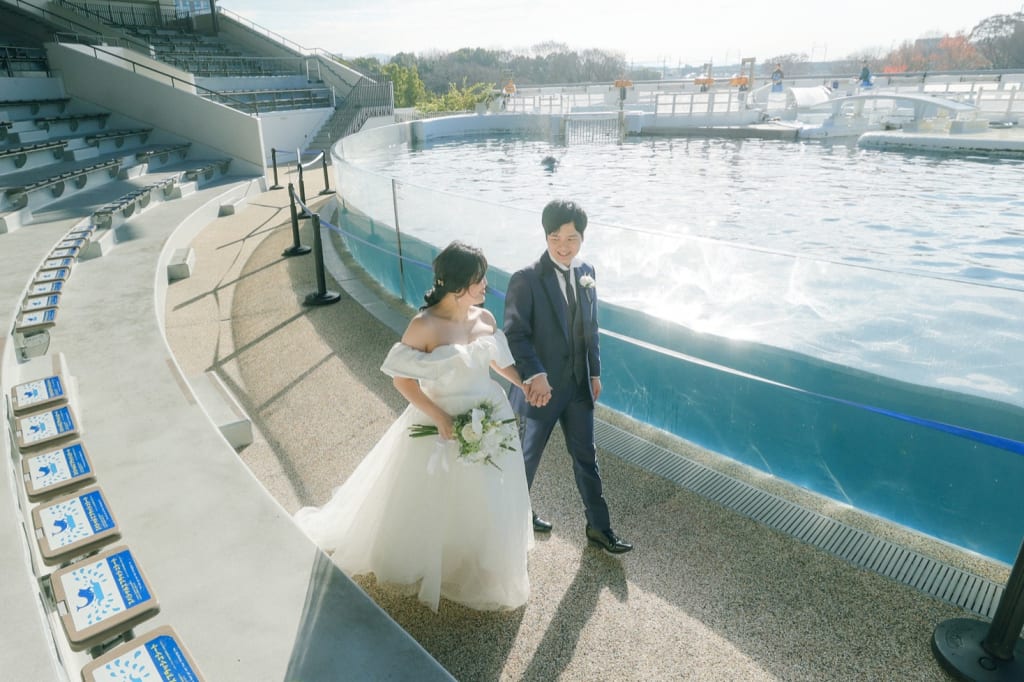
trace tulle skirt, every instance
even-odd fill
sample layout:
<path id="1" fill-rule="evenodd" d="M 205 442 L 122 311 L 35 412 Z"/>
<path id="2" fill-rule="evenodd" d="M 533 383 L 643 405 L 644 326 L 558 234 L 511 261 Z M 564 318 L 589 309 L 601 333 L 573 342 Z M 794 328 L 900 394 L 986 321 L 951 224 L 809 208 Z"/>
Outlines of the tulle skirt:
<path id="1" fill-rule="evenodd" d="M 432 423 L 418 410 L 410 405 L 323 507 L 305 507 L 296 514 L 296 522 L 348 576 L 374 574 L 378 581 L 412 594 L 436 612 L 441 597 L 479 610 L 514 609 L 524 604 L 529 596 L 527 553 L 533 544 L 530 504 L 522 455 L 516 438 L 516 450 L 504 450 L 496 462 L 502 469 L 480 463 L 468 464 L 458 460 L 455 442 L 442 443 L 436 436 L 411 438 L 408 429 L 414 424 Z M 496 383 L 496 395 L 487 399 L 499 406 L 495 417 L 511 417 L 512 411 Z"/>

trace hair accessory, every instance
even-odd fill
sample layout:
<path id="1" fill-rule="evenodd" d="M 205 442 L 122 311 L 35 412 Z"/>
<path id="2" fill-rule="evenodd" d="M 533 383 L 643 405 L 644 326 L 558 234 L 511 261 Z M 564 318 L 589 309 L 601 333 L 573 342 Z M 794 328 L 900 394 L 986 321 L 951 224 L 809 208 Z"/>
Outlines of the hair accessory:
<path id="1" fill-rule="evenodd" d="M 441 279 L 435 279 L 435 286 L 439 286 L 443 287 L 444 285 L 444 281 Z"/>

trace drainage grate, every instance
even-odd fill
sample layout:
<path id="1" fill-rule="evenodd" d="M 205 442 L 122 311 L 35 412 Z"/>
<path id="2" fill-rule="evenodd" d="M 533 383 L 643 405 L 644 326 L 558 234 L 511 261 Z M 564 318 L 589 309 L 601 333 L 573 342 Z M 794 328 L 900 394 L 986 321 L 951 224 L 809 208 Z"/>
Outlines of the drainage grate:
<path id="1" fill-rule="evenodd" d="M 1001 585 L 914 552 L 752 486 L 638 437 L 600 420 L 595 421 L 595 435 L 597 445 L 623 459 L 747 517 L 841 558 L 857 566 L 880 574 L 985 618 L 992 618 L 1004 589 Z"/>

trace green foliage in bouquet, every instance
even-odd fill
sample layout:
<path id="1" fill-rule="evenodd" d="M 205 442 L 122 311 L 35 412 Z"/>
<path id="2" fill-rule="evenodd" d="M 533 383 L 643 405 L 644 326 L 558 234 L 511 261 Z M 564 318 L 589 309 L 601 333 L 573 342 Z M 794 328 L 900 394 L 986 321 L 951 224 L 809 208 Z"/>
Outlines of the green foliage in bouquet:
<path id="1" fill-rule="evenodd" d="M 493 459 L 503 450 L 515 450 L 514 441 L 516 435 L 515 418 L 497 420 L 493 418 L 494 405 L 488 402 L 484 402 L 466 412 L 453 417 L 453 431 L 459 447 L 459 459 L 467 463 L 484 463 L 501 469 Z M 438 435 L 438 427 L 432 424 L 414 424 L 409 429 L 411 438 Z"/>

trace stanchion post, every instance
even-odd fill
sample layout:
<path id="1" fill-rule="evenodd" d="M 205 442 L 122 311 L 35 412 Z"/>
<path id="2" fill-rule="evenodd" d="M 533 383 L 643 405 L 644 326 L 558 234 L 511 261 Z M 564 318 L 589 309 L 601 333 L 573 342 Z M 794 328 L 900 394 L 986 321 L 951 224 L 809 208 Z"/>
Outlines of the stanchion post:
<path id="1" fill-rule="evenodd" d="M 300 240 L 294 188 L 293 184 L 289 182 L 288 189 L 290 204 L 290 210 L 293 238 L 293 245 L 282 252 L 282 255 L 287 257 L 308 254 L 312 248 L 301 244 Z"/>
<path id="2" fill-rule="evenodd" d="M 322 164 L 324 180 L 324 189 L 318 194 L 323 195 L 328 195 L 333 193 L 329 185 L 327 157 L 327 150 L 324 150 L 322 154 Z"/>
<path id="3" fill-rule="evenodd" d="M 299 215 L 299 218 L 307 219 L 311 217 L 311 213 L 306 209 L 307 202 L 305 190 L 303 171 L 301 156 L 297 160 L 298 177 L 299 197 L 302 203 L 302 211 Z"/>
<path id="4" fill-rule="evenodd" d="M 268 189 L 275 190 L 283 188 L 279 185 L 276 150 L 277 149 L 271 148 L 272 158 L 272 162 L 274 182 L 273 185 Z"/>
<path id="5" fill-rule="evenodd" d="M 1024 641 L 1020 638 L 1024 625 L 1024 542 L 1022 544 L 991 623 L 971 619 L 957 618 L 942 622 L 935 629 L 932 641 L 933 654 L 946 671 L 958 679 L 979 681 L 1010 682 L 1024 680 Z"/>
<path id="6" fill-rule="evenodd" d="M 325 305 L 337 302 L 341 298 L 339 292 L 327 291 L 324 266 L 322 240 L 320 233 L 320 214 L 313 213 L 311 217 L 313 233 L 315 269 L 317 282 L 317 292 L 306 296 L 305 301 L 306 305 Z"/>
<path id="7" fill-rule="evenodd" d="M 392 193 L 395 228 L 396 243 L 398 254 L 398 263 L 400 282 L 399 281 L 400 295 L 404 301 L 405 297 L 404 257 L 401 238 L 401 231 L 399 221 L 399 215 L 397 197 L 397 181 L 392 178 Z"/>
<path id="8" fill-rule="evenodd" d="M 1024 643 L 1021 639 L 1022 629 L 1024 629 L 1024 542 L 1021 547 L 1002 597 L 995 613 L 987 635 L 982 644 L 986 651 L 1002 660 L 1010 660 L 1015 658 L 1015 654 L 1020 655 L 1024 658 Z M 1024 660 L 1022 660 L 1020 670 L 1024 673 Z"/>

